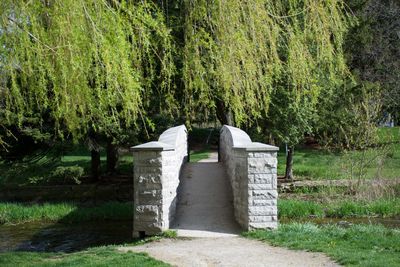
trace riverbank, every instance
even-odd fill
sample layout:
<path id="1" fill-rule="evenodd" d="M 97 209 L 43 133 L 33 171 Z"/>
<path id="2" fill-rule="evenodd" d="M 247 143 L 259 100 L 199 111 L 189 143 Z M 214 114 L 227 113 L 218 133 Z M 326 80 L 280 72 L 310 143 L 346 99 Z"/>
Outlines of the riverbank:
<path id="1" fill-rule="evenodd" d="M 132 202 L 107 202 L 96 205 L 88 205 L 69 202 L 65 202 L 61 203 L 31 203 L 0 203 L 0 224 L 18 224 L 30 222 L 40 222 L 38 221 L 49 222 L 74 223 L 92 221 L 115 221 L 132 220 L 133 212 L 133 206 Z"/>
<path id="2" fill-rule="evenodd" d="M 308 200 L 282 199 L 278 200 L 278 210 L 279 218 L 293 219 L 306 218 L 346 218 L 369 217 L 389 217 L 400 216 L 400 198 L 394 198 L 392 199 L 381 199 L 372 201 L 360 200 L 338 200 L 334 201 L 332 200 L 321 203 L 316 201 Z"/>

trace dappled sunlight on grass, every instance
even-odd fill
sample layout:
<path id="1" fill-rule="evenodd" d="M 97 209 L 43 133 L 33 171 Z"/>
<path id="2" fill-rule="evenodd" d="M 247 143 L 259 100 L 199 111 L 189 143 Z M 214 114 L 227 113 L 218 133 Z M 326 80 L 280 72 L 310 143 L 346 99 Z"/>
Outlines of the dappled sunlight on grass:
<path id="1" fill-rule="evenodd" d="M 78 167 L 83 168 L 84 176 L 90 175 L 90 168 L 91 160 L 90 151 L 88 151 L 86 147 L 76 146 L 57 157 L 51 154 L 45 156 L 40 160 L 33 162 L 18 162 L 10 163 L 0 162 L 0 184 L 11 185 L 31 185 L 44 183 L 45 184 L 49 183 L 45 181 L 52 178 L 52 172 L 58 167 Z M 118 174 L 126 174 L 130 175 L 132 173 L 133 163 L 133 156 L 128 152 L 120 153 L 117 169 Z M 106 160 L 105 151 L 101 151 L 101 165 L 102 173 L 105 173 L 106 169 Z M 57 184 L 57 181 L 52 182 Z"/>

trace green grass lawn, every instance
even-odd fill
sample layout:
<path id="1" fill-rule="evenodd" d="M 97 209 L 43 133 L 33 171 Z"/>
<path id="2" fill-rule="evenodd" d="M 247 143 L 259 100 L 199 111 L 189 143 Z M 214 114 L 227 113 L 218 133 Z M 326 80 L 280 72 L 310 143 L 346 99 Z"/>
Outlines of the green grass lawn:
<path id="1" fill-rule="evenodd" d="M 379 267 L 400 266 L 400 229 L 389 229 L 379 225 L 355 225 L 345 228 L 335 225 L 330 225 L 318 226 L 314 224 L 306 223 L 292 223 L 290 224 L 281 224 L 277 230 L 271 231 L 262 230 L 244 233 L 245 237 L 261 240 L 277 246 L 282 246 L 298 250 L 305 250 L 325 253 L 337 262 L 346 266 L 363 266 L 361 267 L 374 266 Z"/>
<path id="2" fill-rule="evenodd" d="M 12 203 L 0 203 L 0 224 L 16 224 L 29 222 L 44 221 L 52 222 L 73 223 L 88 221 L 115 221 L 132 220 L 133 216 L 133 207 L 132 203 L 109 202 L 93 206 L 85 206 L 73 203 L 52 203 L 34 204 Z"/>
<path id="3" fill-rule="evenodd" d="M 361 172 L 361 177 L 369 179 L 374 177 L 387 178 L 400 178 L 400 126 L 393 128 L 380 128 L 378 132 L 379 139 L 378 143 L 387 145 L 385 149 L 371 148 L 365 151 L 359 151 L 337 152 L 321 149 L 317 149 L 301 148 L 295 149 L 293 170 L 296 178 L 325 179 L 353 179 L 359 177 Z M 285 152 L 282 148 L 278 154 L 278 175 L 283 176 L 285 172 Z M 353 168 L 353 174 L 350 173 Z"/>
<path id="4" fill-rule="evenodd" d="M 169 265 L 154 259 L 143 253 L 121 252 L 117 251 L 116 246 L 107 246 L 92 248 L 82 251 L 73 253 L 47 253 L 25 252 L 10 252 L 0 253 L 0 266 L 8 267 L 23 266 L 77 266 L 81 267 L 88 266 L 142 266 L 154 267 L 169 266 Z"/>
<path id="5" fill-rule="evenodd" d="M 205 150 L 191 151 L 190 152 L 190 162 L 197 162 L 201 160 L 209 158 L 210 152 L 212 152 L 208 149 L 203 149 Z"/>

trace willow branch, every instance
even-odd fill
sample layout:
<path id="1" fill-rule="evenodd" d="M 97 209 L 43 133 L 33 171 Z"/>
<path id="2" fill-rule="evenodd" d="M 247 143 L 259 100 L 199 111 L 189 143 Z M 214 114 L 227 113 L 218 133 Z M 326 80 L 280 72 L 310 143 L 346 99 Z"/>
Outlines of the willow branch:
<path id="1" fill-rule="evenodd" d="M 20 25 L 19 24 L 18 22 L 13 19 L 9 17 L 7 17 L 8 20 L 12 22 L 19 28 L 25 32 L 36 41 L 44 46 L 50 50 L 54 52 L 56 52 L 53 48 L 44 43 L 38 38 L 30 32 Z"/>

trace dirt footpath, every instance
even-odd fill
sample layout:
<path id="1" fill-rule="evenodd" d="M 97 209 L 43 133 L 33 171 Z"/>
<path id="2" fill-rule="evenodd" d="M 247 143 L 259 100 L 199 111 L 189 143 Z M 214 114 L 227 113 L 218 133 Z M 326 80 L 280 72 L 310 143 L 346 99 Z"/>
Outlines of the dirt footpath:
<path id="1" fill-rule="evenodd" d="M 271 266 L 275 267 L 282 266 L 297 266 L 295 267 L 305 266 L 309 267 L 314 266 L 340 266 L 321 253 L 315 253 L 289 250 L 284 248 L 274 247 L 256 240 L 251 240 L 240 237 L 221 237 L 219 238 L 195 238 L 183 240 L 181 239 L 164 239 L 139 246 L 129 247 L 123 247 L 119 249 L 121 251 L 144 252 L 157 259 L 175 266 L 188 266 L 192 267 L 199 266 Z"/>

